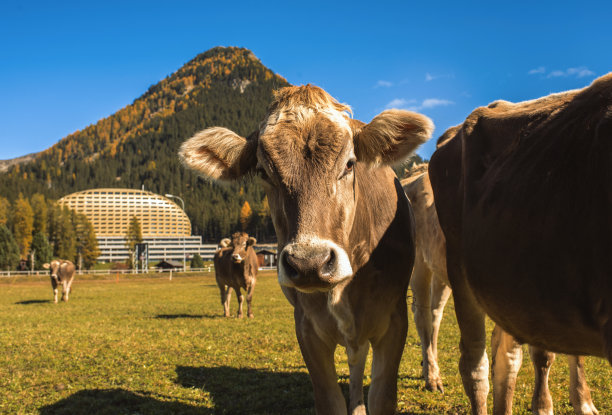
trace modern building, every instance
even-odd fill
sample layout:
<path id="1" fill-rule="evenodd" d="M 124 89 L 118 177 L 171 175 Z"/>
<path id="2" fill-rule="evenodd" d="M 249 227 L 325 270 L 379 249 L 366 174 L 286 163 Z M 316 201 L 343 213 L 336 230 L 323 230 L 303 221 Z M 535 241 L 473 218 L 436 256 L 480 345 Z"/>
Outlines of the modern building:
<path id="1" fill-rule="evenodd" d="M 137 217 L 141 226 L 143 241 L 147 246 L 149 261 L 172 260 L 182 261 L 197 253 L 204 259 L 212 259 L 217 245 L 202 244 L 200 236 L 192 236 L 190 220 L 182 209 L 170 199 L 148 191 L 133 189 L 104 188 L 87 190 L 67 195 L 57 202 L 87 216 L 95 230 L 101 254 L 97 260 L 110 262 L 123 261 L 129 257 L 125 239 L 131 218 Z"/>

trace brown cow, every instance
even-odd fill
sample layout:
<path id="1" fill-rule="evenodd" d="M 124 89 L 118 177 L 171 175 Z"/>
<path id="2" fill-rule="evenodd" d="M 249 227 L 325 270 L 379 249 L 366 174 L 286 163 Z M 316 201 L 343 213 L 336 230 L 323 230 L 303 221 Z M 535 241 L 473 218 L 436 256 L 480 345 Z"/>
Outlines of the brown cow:
<path id="1" fill-rule="evenodd" d="M 199 133 L 182 146 L 180 154 L 186 165 L 213 179 L 233 180 L 255 171 L 263 179 L 278 240 L 278 279 L 284 294 L 293 306 L 297 338 L 312 381 L 317 413 L 347 413 L 346 403 L 338 384 L 334 363 L 334 351 L 338 344 L 346 347 L 350 372 L 349 413 L 365 413 L 363 394 L 363 372 L 370 343 L 373 349 L 372 381 L 369 393 L 368 406 L 371 414 L 389 414 L 395 411 L 397 399 L 397 374 L 407 331 L 406 294 L 414 259 L 412 212 L 408 201 L 393 171 L 384 165 L 402 160 L 419 145 L 430 137 L 433 127 L 428 117 L 398 109 L 384 111 L 367 124 L 350 118 L 348 106 L 339 103 L 319 87 L 309 85 L 279 89 L 258 130 L 245 139 L 224 128 L 210 128 Z"/>
<path id="2" fill-rule="evenodd" d="M 484 319 L 485 313 L 520 342 L 526 342 L 555 352 L 603 356 L 612 362 L 612 191 L 612 73 L 594 81 L 590 87 L 516 104 L 500 101 L 474 111 L 463 124 L 448 130 L 440 139 L 430 162 L 429 173 L 440 223 L 446 239 L 448 276 L 453 290 L 457 317 L 461 332 L 460 372 L 474 413 L 486 413 L 486 397 L 488 390 Z"/>
<path id="3" fill-rule="evenodd" d="M 45 269 L 50 269 L 50 274 L 54 297 L 54 303 L 58 303 L 58 285 L 62 284 L 62 301 L 68 301 L 71 290 L 71 286 L 73 281 L 76 268 L 72 262 L 67 260 L 54 260 L 49 263 L 42 264 Z"/>
<path id="4" fill-rule="evenodd" d="M 438 363 L 437 344 L 439 330 L 445 305 L 451 293 L 446 267 L 446 249 L 444 236 L 439 224 L 434 204 L 433 192 L 427 172 L 427 163 L 412 167 L 409 176 L 401 182 L 413 208 L 416 226 L 415 249 L 416 247 L 415 264 L 410 284 L 413 296 L 412 308 L 416 327 L 420 337 L 423 359 L 422 370 L 427 389 L 443 391 Z M 517 374 L 522 362 L 522 347 L 511 336 L 496 325 L 492 336 L 493 366 L 494 413 L 511 413 L 513 393 Z M 540 348 L 529 346 L 536 377 L 532 403 L 532 412 L 539 414 L 552 414 L 552 400 L 548 387 L 548 374 L 555 355 Z M 587 415 L 594 415 L 598 413 L 592 401 L 584 371 L 584 357 L 568 355 L 570 371 L 570 400 L 576 414 Z"/>
<path id="5" fill-rule="evenodd" d="M 243 307 L 244 297 L 241 293 L 241 288 L 246 290 L 247 311 L 247 315 L 250 319 L 254 316 L 252 311 L 251 304 L 253 292 L 255 286 L 258 269 L 257 257 L 253 247 L 256 242 L 256 238 L 250 237 L 244 232 L 237 232 L 233 234 L 231 239 L 226 238 L 221 241 L 220 246 L 214 256 L 214 261 L 216 281 L 219 288 L 225 317 L 230 317 L 230 303 L 231 293 L 230 289 L 234 289 L 238 298 L 239 304 L 237 318 L 243 318 Z"/>

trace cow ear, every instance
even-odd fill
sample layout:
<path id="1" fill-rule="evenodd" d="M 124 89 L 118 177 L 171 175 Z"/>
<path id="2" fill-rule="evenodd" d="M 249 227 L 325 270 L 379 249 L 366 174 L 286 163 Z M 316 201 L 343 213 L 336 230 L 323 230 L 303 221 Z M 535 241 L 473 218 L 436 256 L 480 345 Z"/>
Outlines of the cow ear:
<path id="1" fill-rule="evenodd" d="M 355 152 L 357 159 L 363 162 L 375 164 L 394 164 L 404 160 L 420 145 L 430 138 L 434 128 L 433 122 L 426 116 L 412 112 L 403 110 L 392 109 L 384 111 L 372 119 L 370 123 L 365 125 L 353 123 Z"/>
<path id="2" fill-rule="evenodd" d="M 256 238 L 253 237 L 249 237 L 247 241 L 247 246 L 252 246 L 256 244 Z"/>
<path id="3" fill-rule="evenodd" d="M 235 180 L 254 170 L 256 165 L 257 131 L 246 139 L 225 128 L 213 127 L 201 131 L 183 143 L 179 151 L 180 159 L 184 165 L 206 177 L 214 179 L 230 181 Z"/>
<path id="4" fill-rule="evenodd" d="M 48 269 L 50 268 L 50 264 L 49 263 L 45 263 L 42 265 L 44 269 Z"/>

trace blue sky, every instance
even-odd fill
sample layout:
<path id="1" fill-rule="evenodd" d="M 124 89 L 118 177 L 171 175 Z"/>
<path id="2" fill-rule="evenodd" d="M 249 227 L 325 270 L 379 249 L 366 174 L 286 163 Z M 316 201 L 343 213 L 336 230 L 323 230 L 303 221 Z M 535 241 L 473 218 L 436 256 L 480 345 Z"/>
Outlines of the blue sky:
<path id="1" fill-rule="evenodd" d="M 412 109 L 430 116 L 436 125 L 435 137 L 417 152 L 428 159 L 434 149 L 435 140 L 445 129 L 462 121 L 476 107 L 498 99 L 520 101 L 588 85 L 595 78 L 612 71 L 612 6 L 610 2 L 519 1 L 511 2 L 402 1 L 322 2 L 157 1 L 49 2 L 3 0 L 0 9 L 0 159 L 11 158 L 46 149 L 70 133 L 94 123 L 125 106 L 196 55 L 215 46 L 239 46 L 251 49 L 265 65 L 294 84 L 312 83 L 321 86 L 342 102 L 352 105 L 355 117 L 367 122 L 380 111 L 390 107 Z"/>

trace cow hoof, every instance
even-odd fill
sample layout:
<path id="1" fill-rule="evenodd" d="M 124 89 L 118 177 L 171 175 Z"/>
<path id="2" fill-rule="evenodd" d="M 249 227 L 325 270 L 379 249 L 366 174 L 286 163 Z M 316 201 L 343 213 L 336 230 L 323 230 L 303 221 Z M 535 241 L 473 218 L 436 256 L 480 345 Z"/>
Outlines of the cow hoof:
<path id="1" fill-rule="evenodd" d="M 249 313 L 248 316 L 248 318 L 254 318 L 254 314 L 253 313 Z"/>
<path id="2" fill-rule="evenodd" d="M 238 313 L 237 318 L 243 318 L 243 314 L 239 314 Z"/>
<path id="3" fill-rule="evenodd" d="M 444 393 L 444 390 L 443 385 L 441 379 L 437 379 L 430 381 L 426 381 L 426 386 L 425 384 L 426 389 L 430 391 Z"/>

